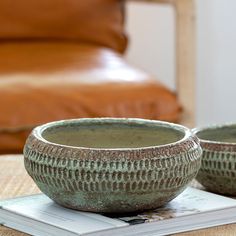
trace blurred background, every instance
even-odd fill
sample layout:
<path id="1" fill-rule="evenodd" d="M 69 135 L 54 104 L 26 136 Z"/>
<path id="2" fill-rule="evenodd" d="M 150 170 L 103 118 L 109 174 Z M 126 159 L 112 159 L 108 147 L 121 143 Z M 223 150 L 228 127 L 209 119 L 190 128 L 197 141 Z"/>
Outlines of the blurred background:
<path id="1" fill-rule="evenodd" d="M 201 126 L 215 123 L 234 122 L 236 118 L 236 110 L 234 109 L 236 80 L 235 81 L 236 30 L 235 19 L 236 2 L 232 0 L 225 1 L 221 0 L 135 0 L 128 1 L 118 0 L 60 0 L 11 1 L 1 0 L 0 8 L 0 114 L 0 153 L 21 153 L 27 136 L 34 127 L 47 122 L 64 119 L 94 117 L 132 117 L 167 121 L 184 124 L 189 127 Z"/>
<path id="2" fill-rule="evenodd" d="M 205 125 L 213 123 L 231 122 L 236 120 L 236 111 L 235 107 L 236 97 L 236 32 L 236 13 L 236 1 L 232 0 L 195 0 L 196 7 L 197 41 L 196 90 L 196 125 Z M 127 30 L 130 34 L 130 45 L 126 56 L 128 60 L 142 67 L 156 75 L 156 77 L 171 88 L 174 89 L 175 68 L 175 20 L 173 8 L 168 5 L 163 5 L 140 3 L 128 3 L 128 17 Z M 146 34 L 147 30 L 150 33 Z"/>

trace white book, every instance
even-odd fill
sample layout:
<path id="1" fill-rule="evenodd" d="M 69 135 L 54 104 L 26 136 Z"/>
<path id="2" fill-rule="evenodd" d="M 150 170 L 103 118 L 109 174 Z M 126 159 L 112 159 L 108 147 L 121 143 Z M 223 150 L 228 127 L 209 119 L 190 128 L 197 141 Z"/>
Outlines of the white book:
<path id="1" fill-rule="evenodd" d="M 143 235 L 153 236 L 160 235 L 165 235 L 220 225 L 236 222 L 236 200 L 211 193 L 189 187 L 185 191 L 176 198 L 164 206 L 155 210 L 125 215 L 116 215 L 110 216 L 73 210 L 59 206 L 43 194 L 21 197 L 0 202 L 0 224 L 32 235 L 41 236 L 59 236 L 90 235 L 103 236 L 110 235 L 114 236 L 118 235 L 127 236 L 136 235 L 134 236 Z"/>

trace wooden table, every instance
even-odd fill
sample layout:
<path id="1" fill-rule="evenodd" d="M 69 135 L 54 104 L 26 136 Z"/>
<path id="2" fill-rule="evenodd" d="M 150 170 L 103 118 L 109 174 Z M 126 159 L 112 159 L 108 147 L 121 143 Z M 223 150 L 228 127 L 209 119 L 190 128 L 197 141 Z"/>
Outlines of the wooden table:
<path id="1" fill-rule="evenodd" d="M 23 156 L 19 155 L 8 155 L 4 156 L 0 156 L 0 199 L 12 198 L 17 196 L 28 195 L 41 192 L 39 190 L 31 179 L 27 174 L 24 168 L 23 160 Z M 236 224 L 228 225 L 201 230 L 178 234 L 175 236 L 236 236 Z M 1 226 L 0 227 L 0 236 L 22 236 L 26 235 L 26 234 Z"/>

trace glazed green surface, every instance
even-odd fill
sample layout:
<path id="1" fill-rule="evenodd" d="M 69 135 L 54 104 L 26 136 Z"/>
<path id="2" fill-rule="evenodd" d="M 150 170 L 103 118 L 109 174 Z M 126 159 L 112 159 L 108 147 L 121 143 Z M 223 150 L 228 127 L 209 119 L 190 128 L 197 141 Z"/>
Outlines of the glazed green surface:
<path id="1" fill-rule="evenodd" d="M 153 146 L 161 145 L 175 142 L 183 138 L 184 134 L 178 130 L 172 129 L 165 127 L 155 127 L 135 126 L 131 126 L 111 124 L 106 124 L 102 125 L 85 125 L 62 127 L 52 128 L 47 130 L 43 132 L 42 136 L 47 140 L 53 143 L 61 144 L 71 146 L 95 148 L 133 148 Z"/>
<path id="2" fill-rule="evenodd" d="M 199 141 L 193 133 L 185 127 L 165 122 L 137 119 L 101 118 L 89 119 L 67 120 L 49 123 L 35 128 L 27 139 L 24 149 L 24 158 L 25 168 L 42 192 L 59 204 L 63 206 L 79 210 L 110 213 L 119 212 L 132 212 L 156 208 L 171 200 L 186 188 L 187 184 L 196 176 L 201 164 L 201 150 Z M 172 144 L 159 147 L 160 144 Z M 149 146 L 151 148 L 141 148 Z"/>
<path id="3" fill-rule="evenodd" d="M 209 129 L 204 130 L 197 133 L 197 136 L 201 139 L 213 141 L 224 142 L 232 143 L 236 143 L 236 125 L 231 125 L 233 126 L 221 127 L 217 128 Z"/>

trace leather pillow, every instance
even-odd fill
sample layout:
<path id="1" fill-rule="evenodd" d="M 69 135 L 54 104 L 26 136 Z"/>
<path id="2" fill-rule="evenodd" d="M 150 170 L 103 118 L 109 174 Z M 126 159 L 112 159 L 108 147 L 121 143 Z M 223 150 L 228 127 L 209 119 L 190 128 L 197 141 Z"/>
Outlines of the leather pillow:
<path id="1" fill-rule="evenodd" d="M 34 126 L 50 121 L 64 119 L 84 117 L 135 117 L 153 119 L 158 119 L 177 122 L 180 116 L 181 108 L 174 93 L 169 90 L 150 75 L 128 64 L 120 55 L 109 49 L 83 44 L 65 44 L 55 43 L 7 43 L 0 46 L 0 91 L 1 95 L 0 114 L 0 153 L 14 153 L 21 152 L 27 136 Z"/>
<path id="2" fill-rule="evenodd" d="M 89 43 L 93 43 L 107 47 L 110 47 L 122 53 L 125 49 L 127 40 L 123 30 L 123 1 L 117 0 L 19 0 L 0 0 L 0 39 L 43 39 L 74 40 Z"/>

